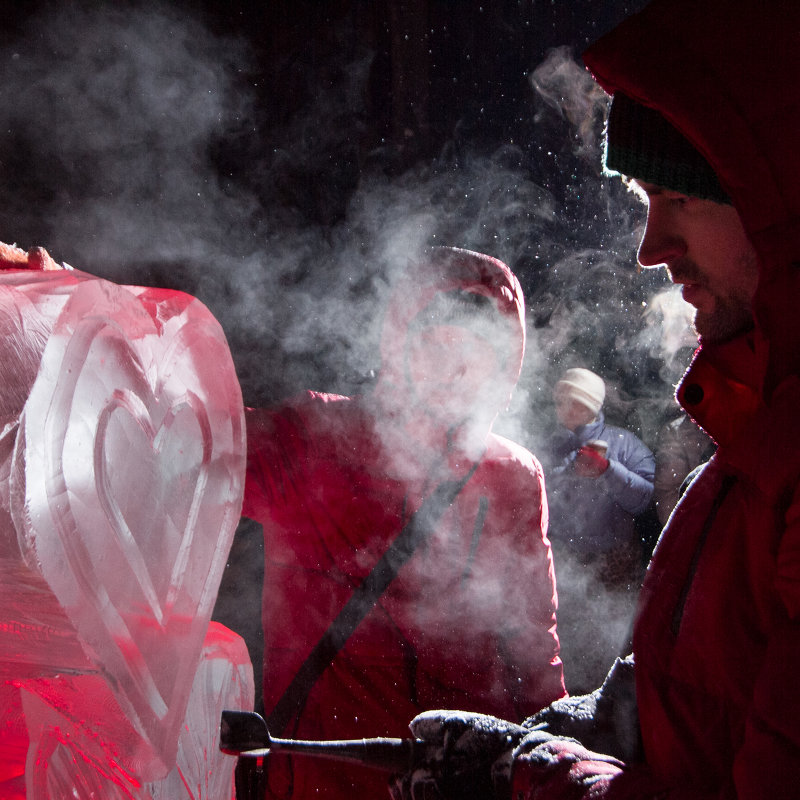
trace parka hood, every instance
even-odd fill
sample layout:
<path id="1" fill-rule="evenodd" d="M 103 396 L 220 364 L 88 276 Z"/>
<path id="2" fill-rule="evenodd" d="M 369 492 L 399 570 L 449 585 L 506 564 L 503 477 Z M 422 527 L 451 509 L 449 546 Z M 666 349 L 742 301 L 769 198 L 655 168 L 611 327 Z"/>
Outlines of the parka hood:
<path id="1" fill-rule="evenodd" d="M 599 84 L 611 95 L 619 91 L 643 105 L 656 109 L 689 140 L 714 169 L 724 190 L 731 199 L 759 256 L 760 277 L 754 305 L 758 352 L 768 389 L 788 374 L 800 374 L 800 316 L 796 308 L 800 295 L 800 159 L 798 144 L 800 129 L 800 91 L 797 84 L 797 61 L 800 50 L 800 3 L 765 3 L 761 0 L 656 0 L 588 48 L 583 59 Z"/>
<path id="2" fill-rule="evenodd" d="M 436 247 L 428 250 L 414 262 L 395 285 L 385 315 L 381 339 L 382 364 L 376 393 L 383 405 L 396 408 L 408 405 L 409 400 L 404 371 L 405 352 L 410 328 L 416 317 L 440 295 L 460 290 L 487 297 L 492 301 L 501 318 L 507 322 L 511 336 L 506 337 L 507 349 L 502 358 L 502 374 L 494 395 L 498 406 L 492 410 L 495 415 L 506 405 L 520 374 L 525 347 L 524 297 L 519 282 L 508 266 L 493 257 L 460 248 Z"/>

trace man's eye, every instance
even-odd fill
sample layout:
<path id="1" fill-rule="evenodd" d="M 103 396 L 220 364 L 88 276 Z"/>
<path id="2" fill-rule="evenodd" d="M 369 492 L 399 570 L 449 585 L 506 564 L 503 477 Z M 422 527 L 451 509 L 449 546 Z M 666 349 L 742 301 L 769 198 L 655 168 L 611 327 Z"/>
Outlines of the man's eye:
<path id="1" fill-rule="evenodd" d="M 670 202 L 674 205 L 680 206 L 684 206 L 690 201 L 689 197 L 681 194 L 677 194 L 668 198 Z"/>

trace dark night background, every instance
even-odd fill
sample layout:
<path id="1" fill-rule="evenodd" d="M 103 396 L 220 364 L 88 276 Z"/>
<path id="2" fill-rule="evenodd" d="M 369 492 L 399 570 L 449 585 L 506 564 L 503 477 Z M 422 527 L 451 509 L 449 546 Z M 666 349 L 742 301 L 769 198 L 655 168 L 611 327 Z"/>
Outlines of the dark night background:
<path id="1" fill-rule="evenodd" d="M 0 228 L 2 237 L 23 247 L 44 244 L 56 259 L 115 281 L 181 288 L 200 297 L 222 322 L 230 341 L 248 405 L 270 403 L 304 388 L 351 392 L 377 368 L 374 336 L 388 273 L 416 245 L 440 242 L 480 250 L 505 260 L 524 283 L 532 328 L 543 333 L 543 345 L 530 347 L 528 371 L 549 373 L 571 359 L 604 372 L 628 395 L 640 395 L 659 366 L 632 341 L 642 327 L 641 306 L 664 279 L 633 273 L 636 232 L 644 211 L 617 181 L 600 179 L 598 141 L 603 117 L 578 57 L 587 44 L 644 3 L 627 0 L 476 2 L 469 0 L 408 0 L 404 2 L 173 2 L 158 3 L 2 3 L 0 120 Z M 537 92 L 530 77 L 543 63 L 547 67 Z"/>
<path id="2" fill-rule="evenodd" d="M 609 420 L 635 429 L 652 448 L 658 428 L 673 410 L 672 385 L 686 356 L 681 313 L 659 272 L 635 273 L 635 251 L 645 209 L 618 181 L 599 174 L 604 101 L 579 61 L 584 47 L 642 5 L 644 0 L 320 0 L 70 3 L 0 1 L 0 238 L 26 248 L 39 244 L 76 268 L 123 283 L 171 287 L 197 295 L 225 328 L 248 405 L 270 404 L 307 388 L 351 394 L 367 385 L 379 367 L 376 348 L 381 310 L 395 270 L 421 245 L 447 244 L 479 250 L 504 260 L 518 274 L 527 295 L 529 340 L 523 377 L 501 431 L 535 450 L 552 419 L 550 387 L 563 367 L 585 365 L 607 378 Z M 257 636 L 257 598 L 237 596 L 233 602 L 249 609 Z"/>

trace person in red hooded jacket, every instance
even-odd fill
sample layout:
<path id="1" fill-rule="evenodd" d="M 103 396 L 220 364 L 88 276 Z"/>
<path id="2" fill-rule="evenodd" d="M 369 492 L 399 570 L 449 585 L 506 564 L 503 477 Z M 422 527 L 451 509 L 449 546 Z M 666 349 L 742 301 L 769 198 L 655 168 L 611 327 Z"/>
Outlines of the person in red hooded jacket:
<path id="1" fill-rule="evenodd" d="M 521 726 L 453 712 L 425 713 L 411 727 L 432 749 L 431 763 L 395 780 L 396 797 L 597 799 L 746 800 L 800 797 L 800 561 L 800 313 L 800 149 L 800 92 L 795 81 L 800 43 L 800 4 L 737 0 L 656 0 L 594 44 L 583 58 L 600 85 L 613 96 L 606 133 L 605 167 L 626 176 L 648 204 L 648 218 L 638 257 L 643 267 L 664 266 L 694 310 L 700 346 L 678 389 L 678 401 L 719 447 L 680 500 L 656 547 L 641 593 L 630 658 L 617 663 L 600 689 L 590 695 L 558 701 Z"/>
<path id="2" fill-rule="evenodd" d="M 542 469 L 530 452 L 490 431 L 495 417 L 507 404 L 521 368 L 525 339 L 523 294 L 509 267 L 491 257 L 456 248 L 432 248 L 395 285 L 382 328 L 380 377 L 371 392 L 352 398 L 310 392 L 278 408 L 248 411 L 248 467 L 243 514 L 263 524 L 265 546 L 264 611 L 264 703 L 271 734 L 317 739 L 403 736 L 409 718 L 424 709 L 462 706 L 520 720 L 565 694 L 556 630 L 556 598 Z M 274 754 L 266 767 L 268 796 L 283 798 L 349 798 L 384 795 L 386 775 L 354 765 Z M 322 656 L 318 644 L 386 552 L 422 515 L 426 521 L 394 577 L 354 625 L 338 652 Z M 298 691 L 295 677 L 310 669 L 314 680 Z M 450 485 L 451 493 L 431 505 L 429 500 Z"/>

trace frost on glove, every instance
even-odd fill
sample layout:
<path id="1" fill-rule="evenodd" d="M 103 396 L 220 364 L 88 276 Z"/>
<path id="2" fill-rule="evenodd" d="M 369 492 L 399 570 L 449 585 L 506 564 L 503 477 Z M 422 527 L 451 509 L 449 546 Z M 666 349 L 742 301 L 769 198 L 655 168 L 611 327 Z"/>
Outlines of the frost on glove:
<path id="1" fill-rule="evenodd" d="M 513 752 L 512 797 L 516 800 L 603 800 L 658 800 L 667 796 L 667 788 L 653 777 L 645 763 L 639 727 L 635 690 L 633 656 L 617 660 L 600 688 L 591 694 L 558 700 L 525 721 L 524 725 L 532 729 Z"/>
<path id="2" fill-rule="evenodd" d="M 634 659 L 630 656 L 623 660 L 617 659 L 600 688 L 591 694 L 564 698 L 556 701 L 524 722 L 525 727 L 538 727 L 554 735 L 574 738 L 591 750 L 610 754 L 629 764 L 644 761 L 638 718 L 635 689 Z"/>
<path id="3" fill-rule="evenodd" d="M 514 750 L 511 796 L 515 800 L 605 800 L 665 800 L 672 796 L 667 786 L 655 779 L 645 765 L 628 766 L 612 756 L 588 750 L 575 740 L 565 737 L 550 737 L 543 740 L 541 731 L 534 731 Z"/>
<path id="4" fill-rule="evenodd" d="M 519 725 L 482 714 L 453 711 L 431 711 L 418 715 L 409 726 L 415 738 L 424 742 L 425 760 L 410 772 L 394 777 L 389 785 L 393 800 L 508 800 L 510 796 L 510 777 L 512 752 L 517 745 L 530 731 Z"/>
<path id="5" fill-rule="evenodd" d="M 611 780 L 622 775 L 624 764 L 612 756 L 596 753 L 588 750 L 575 740 L 565 737 L 553 737 L 543 738 L 542 732 L 535 731 L 523 740 L 513 755 L 513 771 L 512 796 L 521 800 L 530 800 L 541 797 L 550 800 L 585 800 L 602 797 Z"/>

